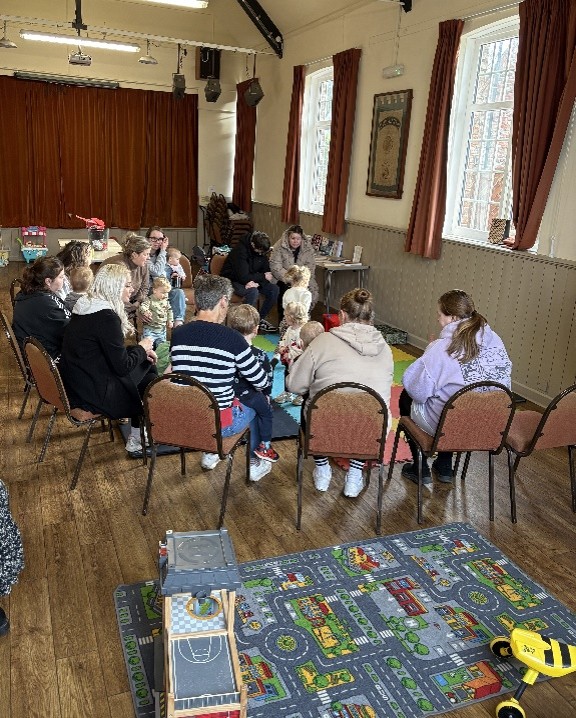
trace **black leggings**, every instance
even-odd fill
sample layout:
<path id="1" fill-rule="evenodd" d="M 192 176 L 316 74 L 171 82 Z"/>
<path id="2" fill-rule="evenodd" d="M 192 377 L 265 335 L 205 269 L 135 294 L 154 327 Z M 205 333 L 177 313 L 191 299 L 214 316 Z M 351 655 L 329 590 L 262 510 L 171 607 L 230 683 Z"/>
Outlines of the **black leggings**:
<path id="1" fill-rule="evenodd" d="M 449 475 L 452 471 L 452 458 L 453 454 L 450 452 L 439 452 L 435 461 L 435 467 L 441 475 Z M 413 402 L 412 398 L 404 388 L 399 398 L 399 404 L 400 416 L 405 416 L 410 417 L 411 407 Z M 414 442 L 410 438 L 406 437 L 412 454 L 414 464 L 417 464 L 418 453 Z M 428 467 L 427 460 L 425 456 L 423 459 L 423 471 Z"/>
<path id="2" fill-rule="evenodd" d="M 134 378 L 137 382 L 137 386 L 138 392 L 141 398 L 143 397 L 147 386 L 155 379 L 159 376 L 158 375 L 155 365 L 150 364 L 144 376 L 142 376 L 142 367 L 138 366 L 138 375 L 141 377 L 139 382 L 135 376 Z M 141 414 L 130 417 L 131 426 L 135 428 L 140 428 L 140 421 L 143 410 Z"/>

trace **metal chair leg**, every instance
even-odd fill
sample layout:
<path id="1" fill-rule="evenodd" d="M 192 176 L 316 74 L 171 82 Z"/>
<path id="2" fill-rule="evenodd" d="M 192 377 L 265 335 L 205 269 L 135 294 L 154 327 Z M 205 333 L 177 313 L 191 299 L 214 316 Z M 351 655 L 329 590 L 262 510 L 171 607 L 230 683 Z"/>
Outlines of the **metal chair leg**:
<path id="1" fill-rule="evenodd" d="M 145 494 L 142 512 L 143 516 L 147 514 L 154 472 L 156 460 L 157 445 L 154 442 L 152 445 L 151 457 Z"/>
<path id="2" fill-rule="evenodd" d="M 573 445 L 568 445 L 568 453 L 571 485 L 572 499 L 572 511 L 576 513 L 576 475 L 574 457 L 574 450 L 576 447 Z"/>
<path id="3" fill-rule="evenodd" d="M 76 487 L 83 462 L 87 449 L 88 444 L 92 429 L 96 420 L 89 422 L 86 432 L 84 440 L 80 454 L 78 458 L 70 487 L 70 490 L 74 490 Z"/>
<path id="4" fill-rule="evenodd" d="M 224 519 L 226 509 L 229 490 L 230 478 L 231 478 L 234 454 L 237 447 L 237 445 L 230 453 L 227 458 L 228 463 L 227 468 L 223 493 L 221 501 L 221 506 L 218 524 L 218 530 L 222 527 Z"/>
<path id="5" fill-rule="evenodd" d="M 380 536 L 381 534 L 382 505 L 383 501 L 383 489 L 384 469 L 383 462 L 379 465 L 378 478 L 378 486 L 377 509 L 376 534 Z"/>
<path id="6" fill-rule="evenodd" d="M 296 526 L 297 530 L 301 530 L 301 523 L 303 491 L 303 454 L 301 445 L 298 443 L 297 460 L 297 517 Z"/>
<path id="7" fill-rule="evenodd" d="M 395 436 L 392 453 L 389 466 L 387 481 L 391 481 L 394 466 L 396 457 L 400 433 L 400 429 L 397 429 Z"/>
<path id="8" fill-rule="evenodd" d="M 490 521 L 494 521 L 494 456 L 493 452 L 489 452 L 489 513 L 489 517 Z"/>
<path id="9" fill-rule="evenodd" d="M 42 399 L 40 399 L 35 411 L 31 425 L 26 439 L 26 443 L 30 443 L 31 441 L 40 412 L 43 403 Z"/>
<path id="10" fill-rule="evenodd" d="M 461 476 L 461 480 L 464 481 L 466 477 L 468 468 L 469 466 L 471 456 L 471 452 L 466 452 L 466 455 L 464 464 Z"/>
<path id="11" fill-rule="evenodd" d="M 21 419 L 23 415 L 32 389 L 32 385 L 27 381 L 24 391 L 24 396 L 20 411 L 17 419 Z"/>
<path id="12" fill-rule="evenodd" d="M 521 456 L 516 455 L 514 461 L 513 459 L 511 450 L 508 449 L 508 457 L 509 479 L 510 492 L 511 514 L 512 523 L 517 523 L 516 503 L 515 488 L 515 477 Z"/>
<path id="13" fill-rule="evenodd" d="M 420 524 L 422 523 L 422 506 L 423 472 L 423 463 L 424 457 L 419 446 L 418 449 L 418 457 L 417 461 L 418 467 L 418 474 L 417 497 L 417 523 Z"/>
<path id="14" fill-rule="evenodd" d="M 181 471 L 181 475 L 184 476 L 186 475 L 186 466 L 185 449 L 182 447 L 180 447 L 180 457 Z"/>
<path id="15" fill-rule="evenodd" d="M 251 435 L 249 428 L 245 436 L 246 442 L 246 453 L 245 457 L 246 467 L 246 483 L 250 483 L 250 473 L 251 443 Z"/>
<path id="16" fill-rule="evenodd" d="M 57 407 L 53 407 L 52 413 L 50 417 L 47 431 L 41 452 L 37 463 L 42 463 L 44 459 L 51 436 L 56 415 L 57 411 Z"/>

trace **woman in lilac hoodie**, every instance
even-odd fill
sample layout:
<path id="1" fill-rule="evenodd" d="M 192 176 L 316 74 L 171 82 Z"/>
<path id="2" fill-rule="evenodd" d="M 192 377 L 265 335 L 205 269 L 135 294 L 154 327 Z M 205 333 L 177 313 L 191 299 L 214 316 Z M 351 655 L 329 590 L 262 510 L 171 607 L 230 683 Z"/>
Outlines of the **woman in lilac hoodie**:
<path id="1" fill-rule="evenodd" d="M 471 297 L 461 290 L 451 290 L 440 297 L 438 304 L 438 321 L 442 329 L 438 339 L 430 343 L 422 356 L 406 369 L 403 378 L 404 389 L 400 398 L 400 414 L 411 418 L 422 430 L 431 435 L 435 433 L 441 413 L 446 402 L 455 392 L 467 385 L 481 381 L 496 381 L 510 388 L 512 365 L 501 338 L 490 328 L 485 318 L 476 311 Z M 440 452 L 432 467 L 442 483 L 452 483 L 452 453 Z M 417 483 L 417 455 L 415 446 L 409 441 L 414 463 L 405 464 L 402 469 L 402 476 Z M 432 486 L 432 479 L 426 459 L 424 459 L 423 472 L 423 483 Z"/>

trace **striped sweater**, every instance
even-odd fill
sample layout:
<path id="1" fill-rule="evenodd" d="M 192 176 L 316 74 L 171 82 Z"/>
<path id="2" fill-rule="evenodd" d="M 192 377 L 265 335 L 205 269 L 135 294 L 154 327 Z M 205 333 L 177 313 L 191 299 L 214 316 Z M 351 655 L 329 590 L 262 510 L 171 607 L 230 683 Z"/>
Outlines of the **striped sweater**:
<path id="1" fill-rule="evenodd" d="M 198 320 L 175 328 L 172 333 L 171 350 L 172 370 L 193 376 L 211 391 L 215 396 L 221 409 L 229 407 L 234 399 L 234 380 L 237 373 L 243 377 L 257 389 L 265 389 L 269 383 L 268 377 L 243 336 L 228 327 L 215 323 Z"/>

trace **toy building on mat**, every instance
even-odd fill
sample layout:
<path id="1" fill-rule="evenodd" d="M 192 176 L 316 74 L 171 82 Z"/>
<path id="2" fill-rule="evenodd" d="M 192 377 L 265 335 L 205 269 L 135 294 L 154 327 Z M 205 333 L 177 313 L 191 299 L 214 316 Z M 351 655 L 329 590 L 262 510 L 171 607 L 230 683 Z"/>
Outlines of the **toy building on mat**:
<path id="1" fill-rule="evenodd" d="M 233 628 L 236 589 L 241 586 L 234 552 L 227 530 L 178 533 L 167 530 L 165 541 L 160 543 L 159 552 L 160 590 L 163 596 L 164 690 L 163 712 L 169 718 L 246 718 L 247 693 L 242 681 Z"/>
<path id="2" fill-rule="evenodd" d="M 46 255 L 48 250 L 46 242 L 46 226 L 29 226 L 25 227 L 21 227 L 22 238 L 18 240 L 21 245 L 21 251 L 27 263 L 41 257 Z"/>

